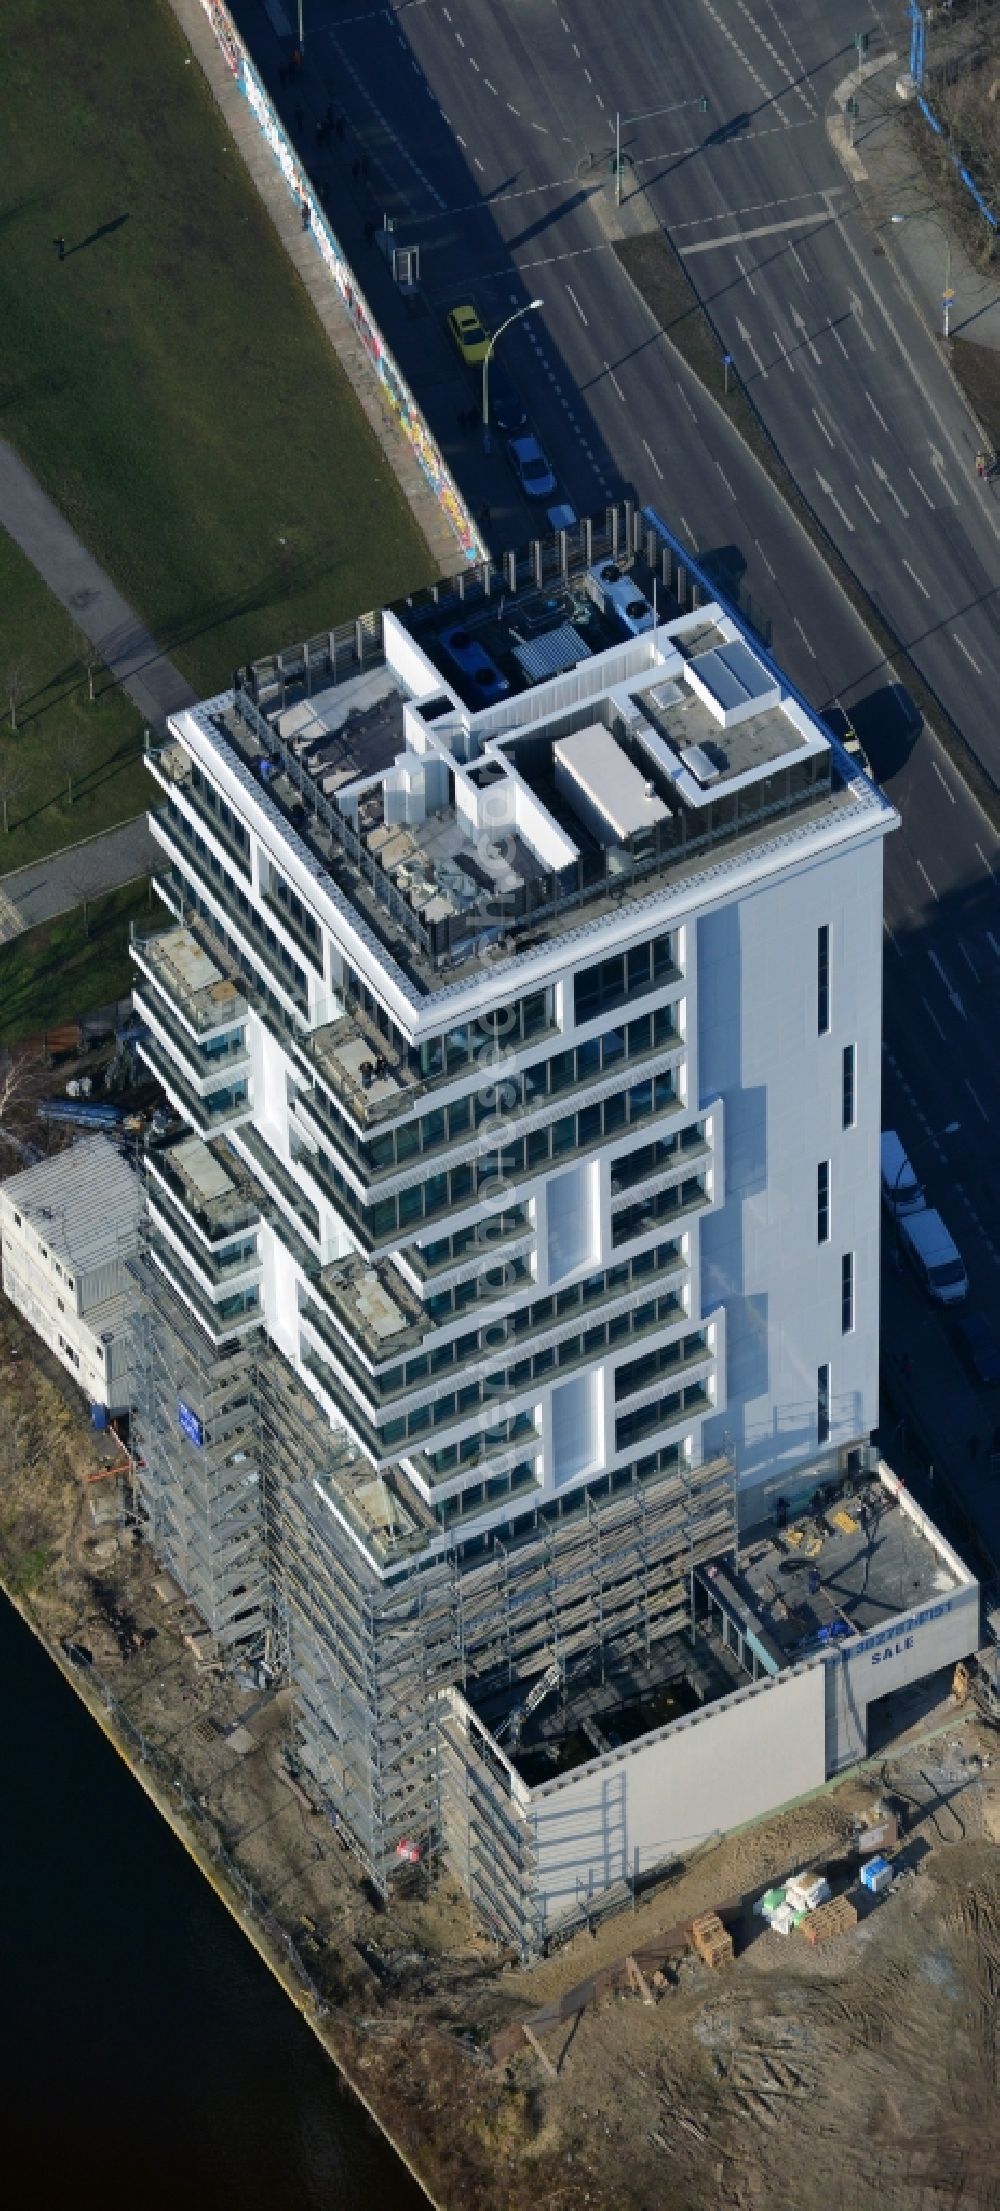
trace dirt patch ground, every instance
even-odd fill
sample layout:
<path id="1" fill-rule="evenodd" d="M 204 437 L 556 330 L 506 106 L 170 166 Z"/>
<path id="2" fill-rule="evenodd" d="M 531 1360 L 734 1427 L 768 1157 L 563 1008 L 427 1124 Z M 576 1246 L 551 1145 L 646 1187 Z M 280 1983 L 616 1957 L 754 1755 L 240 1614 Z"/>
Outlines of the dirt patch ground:
<path id="1" fill-rule="evenodd" d="M 100 1677 L 143 1746 L 147 1772 L 166 1778 L 218 1872 L 288 1932 L 324 2036 L 443 2204 L 493 2211 L 715 2211 L 726 2205 L 745 2211 L 984 2211 L 1000 2202 L 1000 2139 L 996 2095 L 996 1995 L 1000 1961 L 1000 1859 L 989 1834 L 1000 1831 L 1000 1738 L 944 1706 L 894 1751 L 881 1775 L 860 1775 L 697 1856 L 643 1903 L 526 1972 L 477 1937 L 458 1887 L 415 1870 L 384 1911 L 326 1819 L 310 1805 L 287 1767 L 288 1697 L 246 1693 L 200 1665 L 185 1637 L 193 1618 L 182 1603 L 157 1594 L 157 1566 L 120 1517 L 116 1477 L 93 1481 L 110 1447 L 86 1428 L 71 1386 L 5 1304 L 0 1308 L 0 1567 L 53 1643 L 75 1645 L 81 1690 Z M 781 1939 L 749 1910 L 755 1892 L 805 1864 L 835 1870 L 880 1786 L 908 1807 L 900 1879 L 851 1932 L 814 1954 L 797 1934 Z M 547 2063 L 530 2048 L 498 2067 L 487 2052 L 489 2037 L 693 1913 L 736 1895 L 746 1899 L 733 1965 L 717 1973 L 679 1954 L 648 2005 L 638 1993 L 612 1997 L 541 2039 Z"/>

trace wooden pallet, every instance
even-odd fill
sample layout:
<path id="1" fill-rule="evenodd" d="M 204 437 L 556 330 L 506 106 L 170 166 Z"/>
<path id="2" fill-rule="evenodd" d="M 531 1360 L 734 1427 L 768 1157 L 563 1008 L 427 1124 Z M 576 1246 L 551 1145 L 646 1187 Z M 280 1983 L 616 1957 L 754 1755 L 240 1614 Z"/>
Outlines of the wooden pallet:
<path id="1" fill-rule="evenodd" d="M 856 1926 L 858 1918 L 857 1909 L 848 1897 L 842 1895 L 820 1906 L 800 1923 L 797 1931 L 815 1948 Z"/>

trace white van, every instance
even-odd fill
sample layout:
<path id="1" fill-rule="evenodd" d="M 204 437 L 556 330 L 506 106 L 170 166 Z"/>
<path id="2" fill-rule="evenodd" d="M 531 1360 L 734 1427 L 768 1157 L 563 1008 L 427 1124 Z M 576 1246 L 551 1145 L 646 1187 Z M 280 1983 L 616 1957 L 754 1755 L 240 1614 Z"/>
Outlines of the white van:
<path id="1" fill-rule="evenodd" d="M 881 1195 L 888 1210 L 896 1219 L 918 1212 L 926 1206 L 925 1193 L 908 1158 L 898 1134 L 894 1131 L 883 1131 L 881 1135 Z"/>
<path id="2" fill-rule="evenodd" d="M 968 1280 L 964 1263 L 950 1234 L 938 1213 L 926 1206 L 901 1219 L 899 1233 L 906 1255 L 930 1297 L 938 1302 L 948 1304 L 964 1299 L 968 1290 Z"/>

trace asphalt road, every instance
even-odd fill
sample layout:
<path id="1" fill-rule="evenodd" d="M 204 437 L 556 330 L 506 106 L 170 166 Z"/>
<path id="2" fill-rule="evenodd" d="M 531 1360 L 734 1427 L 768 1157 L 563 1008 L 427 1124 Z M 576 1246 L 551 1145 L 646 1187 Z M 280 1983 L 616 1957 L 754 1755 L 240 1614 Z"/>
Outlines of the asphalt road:
<path id="1" fill-rule="evenodd" d="M 680 248 L 776 439 L 811 501 L 973 746 L 1000 771 L 1000 735 L 989 705 L 997 660 L 997 513 L 974 473 L 975 432 L 935 348 L 866 230 L 824 125 L 828 99 L 851 65 L 857 11 L 844 0 L 797 0 L 792 27 L 784 0 L 692 0 L 681 9 L 636 0 L 626 22 L 598 0 L 402 0 L 393 9 L 351 0 L 307 0 L 306 69 L 280 98 L 306 152 L 328 101 L 347 120 L 344 143 L 314 158 L 329 180 L 331 217 L 351 251 L 365 219 L 392 214 L 400 243 L 420 245 L 423 314 L 408 314 L 371 250 L 362 276 L 391 343 L 473 504 L 489 499 L 495 544 L 521 541 L 532 520 L 503 463 L 454 427 L 470 387 L 442 326 L 449 305 L 474 296 L 489 327 L 537 294 L 544 304 L 502 339 L 504 357 L 570 501 L 583 513 L 628 489 L 654 504 L 693 550 L 719 559 L 756 619 L 766 609 L 773 651 L 813 704 L 847 703 L 904 825 L 886 852 L 886 1119 L 904 1132 L 968 1259 L 974 1300 L 1000 1324 L 1000 1178 L 994 1186 L 991 1120 L 1000 1071 L 996 1016 L 1000 979 L 999 840 L 933 737 L 908 711 L 870 639 L 744 444 L 666 343 L 616 261 L 606 166 L 620 107 L 631 172 Z M 237 0 L 240 25 L 271 81 L 292 0 Z M 869 9 L 876 25 L 898 36 L 899 10 Z"/>

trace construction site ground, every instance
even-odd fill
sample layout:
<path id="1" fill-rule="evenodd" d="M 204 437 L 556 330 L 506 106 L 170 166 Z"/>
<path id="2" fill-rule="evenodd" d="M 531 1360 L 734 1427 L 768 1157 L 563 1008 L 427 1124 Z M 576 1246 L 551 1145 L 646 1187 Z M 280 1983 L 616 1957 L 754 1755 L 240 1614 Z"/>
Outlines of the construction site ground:
<path id="1" fill-rule="evenodd" d="M 1000 1736 L 951 1702 L 947 1680 L 884 1754 L 885 1763 L 695 1854 L 640 1901 L 526 1970 L 479 1937 L 448 1870 L 408 1867 L 384 1909 L 351 1853 L 288 1772 L 289 1696 L 245 1691 L 196 1656 L 193 1617 L 117 1512 L 128 1496 L 114 1475 L 95 1481 L 118 1447 L 89 1429 L 72 1383 L 0 1300 L 0 1577 L 112 1733 L 246 1924 L 248 1897 L 264 1931 L 259 1944 L 330 2051 L 441 2205 L 501 2211 L 718 2211 L 875 2211 L 977 2211 L 1000 2204 L 996 2015 L 1000 1941 Z M 816 1952 L 796 1932 L 783 1939 L 751 1911 L 765 1886 L 809 1866 L 843 1887 L 854 1826 L 886 1791 L 902 1801 L 907 1817 L 893 1889 L 862 1907 L 858 1925 Z M 679 1943 L 656 1980 L 633 1979 L 496 2063 L 490 2040 L 671 1929 L 726 1903 L 736 1960 L 714 1972 Z"/>

